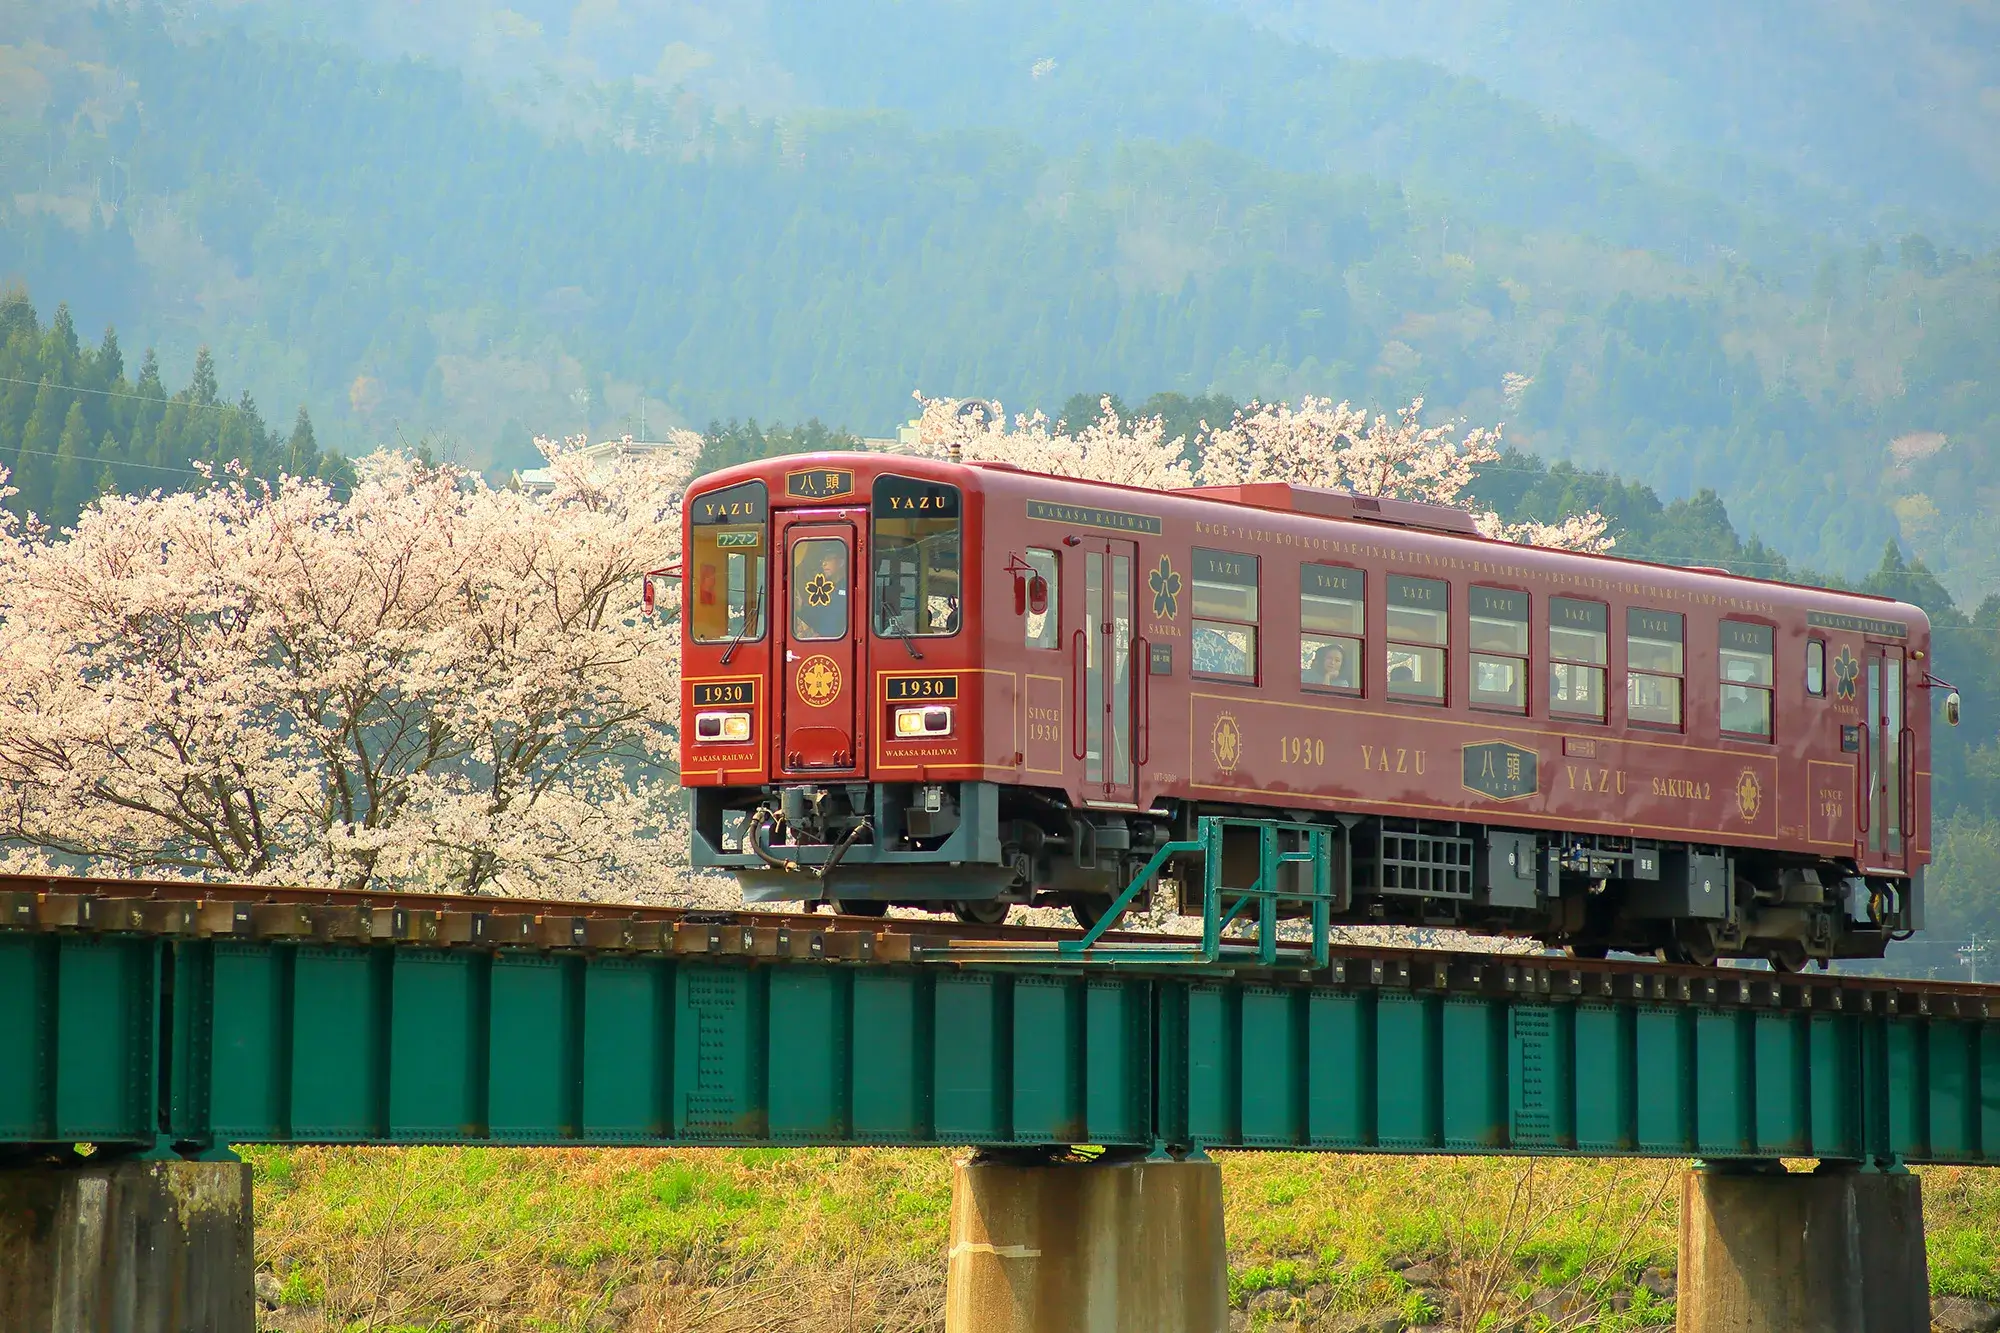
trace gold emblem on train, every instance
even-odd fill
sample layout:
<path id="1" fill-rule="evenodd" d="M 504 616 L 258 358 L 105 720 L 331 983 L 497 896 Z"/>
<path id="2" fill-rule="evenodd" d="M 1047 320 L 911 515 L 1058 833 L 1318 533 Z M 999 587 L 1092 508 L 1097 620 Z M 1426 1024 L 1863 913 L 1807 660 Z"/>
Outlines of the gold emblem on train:
<path id="1" fill-rule="evenodd" d="M 1211 738 L 1212 753 L 1217 766 L 1225 776 L 1233 774 L 1243 757 L 1243 733 L 1237 721 L 1231 713 L 1223 712 L 1217 718 L 1212 729 Z"/>
<path id="2" fill-rule="evenodd" d="M 1745 821 L 1753 821 L 1761 808 L 1763 793 L 1761 782 L 1754 770 L 1745 768 L 1741 774 L 1735 788 L 1739 813 Z"/>
<path id="3" fill-rule="evenodd" d="M 825 655 L 816 655 L 801 663 L 795 681 L 797 694 L 807 704 L 814 707 L 825 707 L 838 699 L 842 689 L 842 674 L 837 663 Z"/>

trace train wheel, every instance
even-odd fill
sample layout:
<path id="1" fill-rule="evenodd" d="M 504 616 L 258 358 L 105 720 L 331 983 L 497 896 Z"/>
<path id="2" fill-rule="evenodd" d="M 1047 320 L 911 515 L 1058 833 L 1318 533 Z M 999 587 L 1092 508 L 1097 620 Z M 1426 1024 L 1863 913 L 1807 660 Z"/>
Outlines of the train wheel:
<path id="1" fill-rule="evenodd" d="M 1076 895 L 1069 900 L 1069 910 L 1079 926 L 1086 930 L 1096 925 L 1110 909 L 1114 900 L 1111 895 Z"/>
<path id="2" fill-rule="evenodd" d="M 989 926 L 1004 924 L 1009 914 L 1012 904 L 996 900 L 974 900 L 955 903 L 952 908 L 954 915 L 962 922 Z"/>
<path id="3" fill-rule="evenodd" d="M 1673 942 L 1669 950 L 1670 960 L 1700 967 L 1711 967 L 1716 963 L 1717 949 L 1713 928 L 1704 922 L 1682 921 L 1675 924 Z"/>
<path id="4" fill-rule="evenodd" d="M 1778 943 L 1766 952 L 1766 959 L 1774 972 L 1792 974 L 1804 972 L 1810 961 L 1805 942 L 1795 940 L 1786 940 Z"/>
<path id="5" fill-rule="evenodd" d="M 879 918 L 885 916 L 889 904 L 885 901 L 877 900 L 834 900 L 835 911 L 840 914 L 861 917 Z"/>
<path id="6" fill-rule="evenodd" d="M 1565 946 L 1564 952 L 1569 958 L 1588 960 L 1602 960 L 1607 957 L 1608 947 L 1601 944 L 1573 943 Z"/>

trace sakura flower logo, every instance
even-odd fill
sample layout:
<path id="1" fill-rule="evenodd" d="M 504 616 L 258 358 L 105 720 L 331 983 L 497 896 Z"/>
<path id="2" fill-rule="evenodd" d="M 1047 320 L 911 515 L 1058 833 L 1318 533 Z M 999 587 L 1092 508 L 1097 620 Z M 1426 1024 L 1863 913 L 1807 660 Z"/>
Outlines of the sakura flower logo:
<path id="1" fill-rule="evenodd" d="M 1843 646 L 1832 665 L 1836 698 L 1851 702 L 1856 696 L 1860 664 L 1847 646 Z"/>
<path id="2" fill-rule="evenodd" d="M 1753 770 L 1746 768 L 1741 773 L 1735 789 L 1739 813 L 1745 821 L 1754 821 L 1762 805 L 1763 791 L 1761 781 Z"/>
<path id="3" fill-rule="evenodd" d="M 1182 577 L 1178 572 L 1172 569 L 1169 557 L 1162 555 L 1158 565 L 1148 576 L 1148 585 L 1153 595 L 1153 615 L 1162 619 L 1174 619 L 1177 614 L 1178 596 L 1183 584 Z"/>
<path id="4" fill-rule="evenodd" d="M 805 591 L 808 604 L 814 607 L 825 607 L 831 604 L 836 588 L 834 581 L 825 574 L 816 574 L 806 585 Z"/>
<path id="5" fill-rule="evenodd" d="M 1243 758 L 1244 738 L 1241 727 L 1231 713 L 1223 712 L 1217 717 L 1211 732 L 1212 753 L 1217 766 L 1225 776 L 1232 775 Z"/>

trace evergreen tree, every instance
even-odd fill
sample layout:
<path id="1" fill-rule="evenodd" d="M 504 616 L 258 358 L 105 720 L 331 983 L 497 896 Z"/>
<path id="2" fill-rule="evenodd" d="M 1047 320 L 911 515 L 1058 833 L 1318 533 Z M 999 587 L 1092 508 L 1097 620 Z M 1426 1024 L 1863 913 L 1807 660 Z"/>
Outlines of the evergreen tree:
<path id="1" fill-rule="evenodd" d="M 91 387 L 109 391 L 119 388 L 124 380 L 124 364 L 115 328 L 107 325 L 94 359 L 95 384 Z"/>
<path id="2" fill-rule="evenodd" d="M 68 411 L 54 460 L 51 501 L 49 507 L 50 522 L 59 526 L 69 526 L 93 496 L 94 479 L 89 443 L 89 433 L 82 402 L 72 402 Z"/>
<path id="3" fill-rule="evenodd" d="M 10 501 L 17 514 L 44 514 L 48 511 L 52 488 L 52 459 L 60 444 L 66 397 L 45 377 L 39 382 L 34 405 L 18 446 L 13 473 L 12 482 L 18 493 Z"/>
<path id="4" fill-rule="evenodd" d="M 59 385 L 66 386 L 77 384 L 80 358 L 80 344 L 67 303 L 58 304 L 45 338 L 46 346 L 44 361 L 45 370 Z"/>
<path id="5" fill-rule="evenodd" d="M 320 460 L 312 425 L 305 405 L 301 404 L 298 409 L 293 430 L 287 444 L 282 470 L 288 475 L 308 478 L 316 473 Z"/>
<path id="6" fill-rule="evenodd" d="M 204 345 L 198 348 L 193 372 L 186 396 L 188 402 L 200 406 L 213 406 L 219 402 L 218 381 L 209 347 Z"/>
<path id="7" fill-rule="evenodd" d="M 0 292 L 0 346 L 4 346 L 17 333 L 24 333 L 31 337 L 39 337 L 38 317 L 26 288 L 15 283 Z"/>
<path id="8" fill-rule="evenodd" d="M 130 485 L 126 475 L 129 470 L 123 466 L 123 447 L 113 432 L 105 431 L 98 448 L 99 465 L 95 474 L 94 493 L 98 495 L 126 493 L 135 488 Z"/>

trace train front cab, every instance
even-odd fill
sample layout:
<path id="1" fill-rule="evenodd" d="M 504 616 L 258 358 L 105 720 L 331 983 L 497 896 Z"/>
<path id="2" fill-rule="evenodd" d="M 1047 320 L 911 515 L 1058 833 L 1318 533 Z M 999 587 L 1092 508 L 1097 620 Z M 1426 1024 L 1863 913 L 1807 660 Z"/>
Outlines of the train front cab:
<path id="1" fill-rule="evenodd" d="M 965 779 L 979 736 L 976 700 L 959 695 L 978 650 L 967 616 L 974 601 L 976 514 L 962 486 L 923 475 L 932 469 L 906 459 L 899 470 L 853 461 L 729 483 L 692 497 L 687 510 L 685 585 L 684 783 L 694 791 L 693 864 L 736 873 L 749 902 L 837 900 L 845 911 L 880 912 L 891 900 L 936 898 L 940 868 L 949 868 L 954 889 L 975 901 L 993 898 L 1014 878 L 1003 865 L 996 784 Z M 884 749 L 903 759 L 904 780 L 876 781 L 872 766 Z"/>

